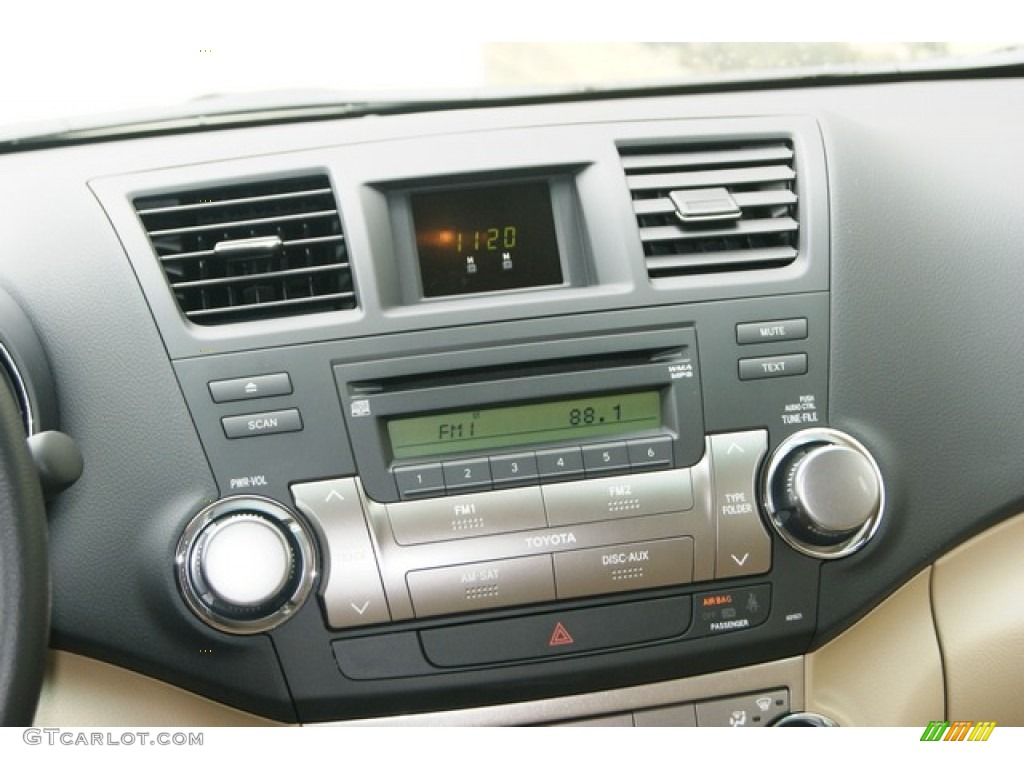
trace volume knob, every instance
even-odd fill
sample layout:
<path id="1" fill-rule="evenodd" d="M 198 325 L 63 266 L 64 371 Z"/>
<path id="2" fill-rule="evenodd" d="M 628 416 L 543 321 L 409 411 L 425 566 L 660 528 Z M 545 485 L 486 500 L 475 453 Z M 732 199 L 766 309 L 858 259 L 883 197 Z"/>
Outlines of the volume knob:
<path id="1" fill-rule="evenodd" d="M 309 594 L 315 574 L 314 551 L 307 529 L 288 509 L 268 499 L 257 497 L 232 497 L 212 504 L 197 515 L 183 533 L 176 556 L 179 584 L 186 603 L 200 619 L 221 630 L 237 634 L 248 634 L 273 629 L 293 614 Z"/>
<path id="2" fill-rule="evenodd" d="M 878 466 L 865 447 L 845 433 L 829 429 L 813 429 L 800 432 L 784 441 L 775 451 L 765 473 L 762 499 L 769 518 L 784 540 L 799 551 L 819 558 L 832 559 L 849 555 L 864 545 L 877 530 L 884 510 L 884 487 Z"/>
<path id="3" fill-rule="evenodd" d="M 202 580 L 217 599 L 243 610 L 273 609 L 281 597 L 293 572 L 295 552 L 282 530 L 267 518 L 254 514 L 236 514 L 227 516 L 213 523 L 202 532 L 197 542 L 196 575 Z"/>

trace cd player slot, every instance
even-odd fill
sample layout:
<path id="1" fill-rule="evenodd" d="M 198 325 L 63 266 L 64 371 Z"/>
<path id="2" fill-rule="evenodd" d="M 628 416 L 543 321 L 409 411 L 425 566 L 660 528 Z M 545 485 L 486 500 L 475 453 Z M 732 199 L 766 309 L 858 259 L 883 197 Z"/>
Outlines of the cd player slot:
<path id="1" fill-rule="evenodd" d="M 614 369 L 654 363 L 668 364 L 686 358 L 688 353 L 686 346 L 677 346 L 672 347 L 623 352 L 604 355 L 591 355 L 573 358 L 517 363 L 515 367 L 515 376 L 520 377 L 547 375 L 558 375 L 583 371 L 605 371 Z M 373 394 L 415 391 L 429 388 L 498 381 L 509 378 L 510 370 L 508 365 L 498 365 L 455 371 L 441 371 L 428 374 L 409 375 L 369 381 L 356 381 L 349 385 L 354 394 Z"/>

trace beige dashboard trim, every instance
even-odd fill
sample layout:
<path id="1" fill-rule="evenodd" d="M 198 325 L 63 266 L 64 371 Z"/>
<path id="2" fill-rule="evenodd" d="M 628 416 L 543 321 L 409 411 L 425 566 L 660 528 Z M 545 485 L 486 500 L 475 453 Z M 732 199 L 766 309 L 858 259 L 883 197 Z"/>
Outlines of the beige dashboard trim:
<path id="1" fill-rule="evenodd" d="M 944 657 L 948 693 L 946 719 L 995 721 L 1002 725 L 1024 725 L 1024 556 L 1024 515 L 1019 515 L 984 532 L 937 561 L 934 567 L 932 593 L 937 630 Z"/>
<path id="2" fill-rule="evenodd" d="M 34 722 L 35 727 L 135 726 L 178 726 L 201 727 L 236 726 L 272 726 L 281 724 L 228 707 L 154 679 L 103 662 L 61 651 L 50 651 L 44 685 Z"/>
<path id="3" fill-rule="evenodd" d="M 828 716 L 842 726 L 918 726 L 942 719 L 944 704 L 942 661 L 932 619 L 929 589 L 932 569 L 929 567 L 917 575 L 850 629 L 806 658 L 807 710 Z"/>

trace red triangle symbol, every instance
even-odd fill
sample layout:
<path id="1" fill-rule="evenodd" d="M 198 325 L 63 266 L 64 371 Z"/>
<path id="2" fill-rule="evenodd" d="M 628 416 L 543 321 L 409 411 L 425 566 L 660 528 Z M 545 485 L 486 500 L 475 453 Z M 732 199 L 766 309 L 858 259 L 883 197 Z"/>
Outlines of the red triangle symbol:
<path id="1" fill-rule="evenodd" d="M 549 641 L 549 646 L 554 647 L 564 645 L 570 645 L 574 643 L 574 640 L 561 622 L 558 622 L 555 627 Z"/>

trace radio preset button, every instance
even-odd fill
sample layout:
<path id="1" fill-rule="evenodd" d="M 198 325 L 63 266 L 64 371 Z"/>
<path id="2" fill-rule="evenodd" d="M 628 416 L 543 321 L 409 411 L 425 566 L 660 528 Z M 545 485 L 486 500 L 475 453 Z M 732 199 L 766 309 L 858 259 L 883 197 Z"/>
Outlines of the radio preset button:
<path id="1" fill-rule="evenodd" d="M 395 468 L 393 472 L 400 495 L 403 499 L 443 493 L 445 489 L 444 474 L 440 462 L 431 464 Z"/>
<path id="2" fill-rule="evenodd" d="M 583 476 L 584 470 L 581 448 L 577 447 L 569 447 L 556 449 L 537 451 L 536 456 L 540 475 L 542 480 L 565 480 Z"/>
<path id="3" fill-rule="evenodd" d="M 665 472 L 587 480 L 565 484 L 558 484 L 541 487 L 550 526 L 558 526 L 691 510 L 694 503 L 691 474 L 688 468 Z"/>
<path id="4" fill-rule="evenodd" d="M 407 573 L 407 583 L 417 617 L 464 612 L 553 600 L 555 591 L 550 555 L 540 555 L 413 571 Z"/>
<path id="5" fill-rule="evenodd" d="M 546 527 L 547 523 L 540 488 L 535 486 L 387 504 L 387 510 L 396 541 L 403 545 L 418 544 Z"/>
<path id="6" fill-rule="evenodd" d="M 585 471 L 588 476 L 619 472 L 630 469 L 628 453 L 625 442 L 610 443 L 582 446 L 582 452 Z"/>
<path id="7" fill-rule="evenodd" d="M 663 469 L 670 468 L 673 463 L 673 450 L 672 439 L 667 436 L 661 436 L 652 438 L 636 439 L 627 441 L 628 454 L 631 467 L 635 469 Z"/>
<path id="8" fill-rule="evenodd" d="M 538 478 L 538 469 L 536 455 L 532 452 L 490 457 L 490 468 L 494 488 L 507 487 L 524 484 L 535 483 Z"/>
<path id="9" fill-rule="evenodd" d="M 693 571 L 693 540 L 687 536 L 677 538 L 558 553 L 553 554 L 557 592 L 560 599 L 691 583 Z"/>
<path id="10" fill-rule="evenodd" d="M 491 474 L 488 458 L 481 458 L 442 462 L 445 488 L 449 491 L 457 491 L 490 488 L 491 484 Z"/>

